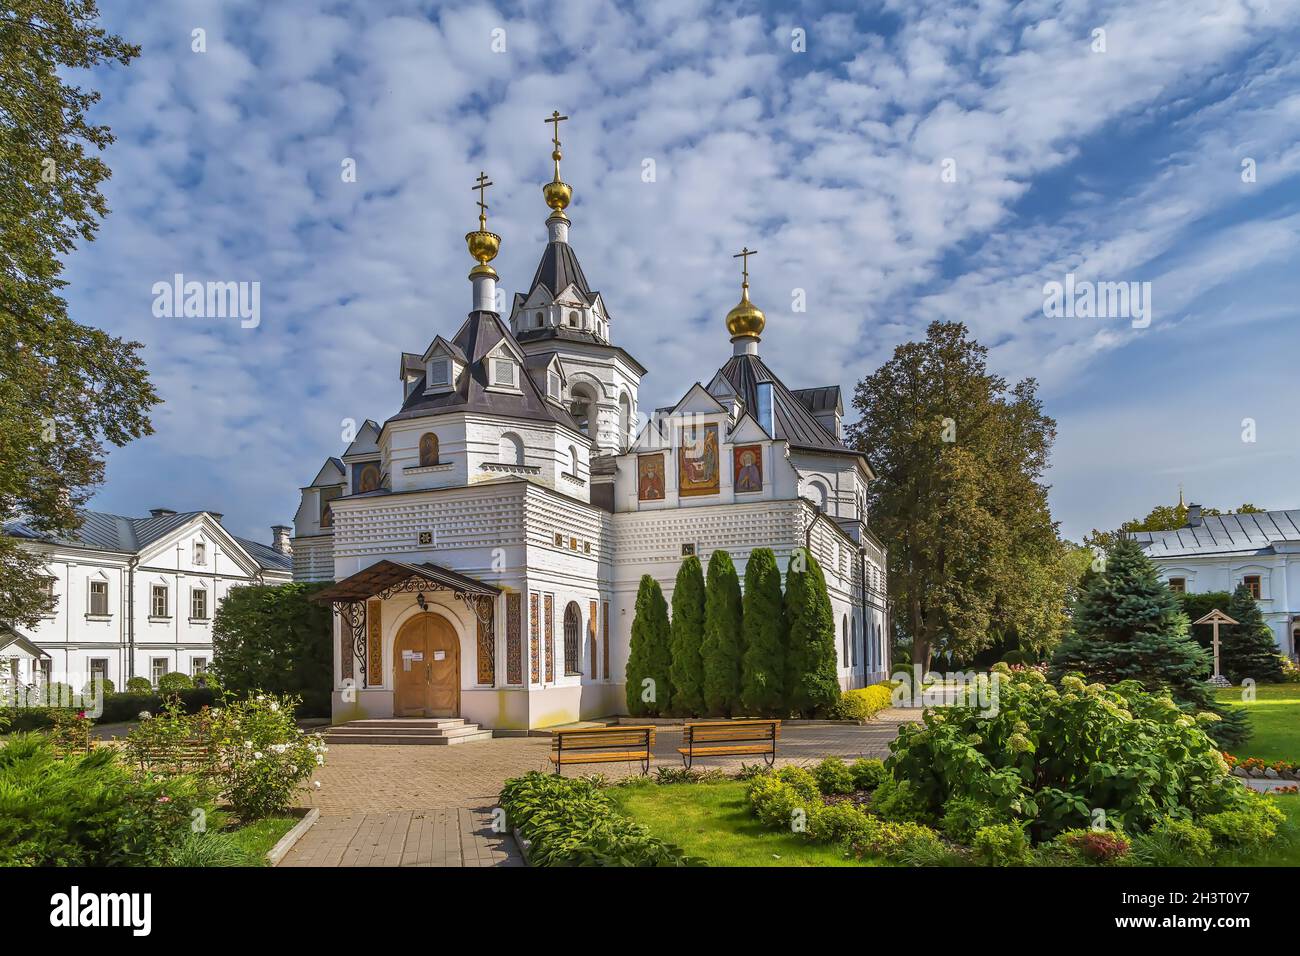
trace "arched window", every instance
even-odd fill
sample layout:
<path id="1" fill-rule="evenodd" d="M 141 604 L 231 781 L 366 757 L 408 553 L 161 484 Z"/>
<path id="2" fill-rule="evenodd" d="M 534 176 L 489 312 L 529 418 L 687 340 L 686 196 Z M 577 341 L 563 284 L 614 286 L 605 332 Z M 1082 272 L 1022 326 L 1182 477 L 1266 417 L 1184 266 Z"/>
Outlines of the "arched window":
<path id="1" fill-rule="evenodd" d="M 847 615 L 845 615 L 842 622 L 842 644 L 843 642 L 842 666 L 849 666 L 850 657 L 849 634 L 849 624 Z"/>
<path id="2" fill-rule="evenodd" d="M 594 412 L 594 395 L 584 386 L 577 386 L 572 389 L 572 397 L 571 412 L 581 431 L 585 434 L 589 434 L 590 420 Z"/>
<path id="3" fill-rule="evenodd" d="M 439 441 L 435 433 L 424 433 L 420 439 L 419 444 L 419 467 L 425 467 L 439 464 Z"/>
<path id="4" fill-rule="evenodd" d="M 535 313 L 535 326 L 540 329 L 544 323 L 544 316 L 542 312 L 539 311 Z"/>
<path id="5" fill-rule="evenodd" d="M 523 443 L 519 436 L 513 433 L 507 432 L 501 435 L 499 442 L 499 460 L 501 464 L 524 465 L 524 448 Z"/>
<path id="6" fill-rule="evenodd" d="M 630 433 L 631 417 L 630 400 L 626 392 L 621 392 L 619 398 L 620 450 L 625 450 L 630 447 L 633 437 Z"/>
<path id="7" fill-rule="evenodd" d="M 564 671 L 566 675 L 581 675 L 581 664 L 579 655 L 581 623 L 581 615 L 577 602 L 570 602 L 565 609 L 564 618 Z"/>
<path id="8" fill-rule="evenodd" d="M 825 484 L 815 480 L 810 482 L 809 489 L 812 500 L 821 512 L 827 512 L 829 495 L 829 490 Z"/>
<path id="9" fill-rule="evenodd" d="M 856 668 L 859 663 L 859 643 L 858 639 L 859 627 L 859 622 L 855 616 L 851 621 L 850 648 L 850 665 Z"/>
<path id="10" fill-rule="evenodd" d="M 580 326 L 580 320 L 579 313 L 576 311 L 570 311 L 568 315 L 568 326 L 576 328 Z"/>
<path id="11" fill-rule="evenodd" d="M 570 445 L 568 451 L 568 463 L 571 475 L 576 478 L 579 476 L 579 456 L 576 446 Z"/>

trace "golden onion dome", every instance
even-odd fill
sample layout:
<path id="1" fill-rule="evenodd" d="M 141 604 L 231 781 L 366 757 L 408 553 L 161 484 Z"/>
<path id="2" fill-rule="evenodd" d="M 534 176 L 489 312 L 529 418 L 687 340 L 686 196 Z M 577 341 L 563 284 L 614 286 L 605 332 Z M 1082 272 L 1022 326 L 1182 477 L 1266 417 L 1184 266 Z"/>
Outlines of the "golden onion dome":
<path id="1" fill-rule="evenodd" d="M 470 276 L 482 275 L 495 277 L 496 273 L 488 263 L 497 255 L 500 244 L 500 235 L 482 229 L 467 233 L 465 237 L 470 255 L 479 262 L 471 271 Z"/>
<path id="2" fill-rule="evenodd" d="M 726 317 L 726 327 L 733 340 L 744 337 L 760 338 L 765 326 L 765 314 L 750 301 L 748 291 L 748 282 L 742 285 L 742 295 L 738 304 L 729 311 Z"/>
<path id="3" fill-rule="evenodd" d="M 572 198 L 572 187 L 560 180 L 559 163 L 562 158 L 562 154 L 558 147 L 551 153 L 554 164 L 553 180 L 542 187 L 546 203 L 553 211 L 554 214 L 564 218 L 564 211 L 570 203 Z"/>

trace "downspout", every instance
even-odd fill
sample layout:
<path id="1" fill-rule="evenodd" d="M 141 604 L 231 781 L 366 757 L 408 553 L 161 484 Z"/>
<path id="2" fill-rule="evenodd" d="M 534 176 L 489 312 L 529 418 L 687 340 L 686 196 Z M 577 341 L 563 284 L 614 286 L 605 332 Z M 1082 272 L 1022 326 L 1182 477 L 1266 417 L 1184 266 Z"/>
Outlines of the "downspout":
<path id="1" fill-rule="evenodd" d="M 138 556 L 133 556 L 128 563 L 127 631 L 128 639 L 128 659 L 125 671 L 127 675 L 127 682 L 136 676 L 134 672 L 135 652 L 134 627 L 134 584 L 135 570 L 139 561 Z"/>
<path id="2" fill-rule="evenodd" d="M 860 613 L 859 617 L 862 640 L 861 650 L 862 654 L 863 680 L 865 686 L 869 678 L 870 656 L 867 640 L 868 625 L 866 576 L 865 572 L 866 564 L 866 548 L 860 545 L 859 555 Z"/>

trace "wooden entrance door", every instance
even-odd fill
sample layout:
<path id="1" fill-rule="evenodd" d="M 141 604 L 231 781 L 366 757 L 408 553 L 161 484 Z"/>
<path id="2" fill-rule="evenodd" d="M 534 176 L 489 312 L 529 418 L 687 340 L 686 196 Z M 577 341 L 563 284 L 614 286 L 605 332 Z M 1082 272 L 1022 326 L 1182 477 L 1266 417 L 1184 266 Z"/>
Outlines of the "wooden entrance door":
<path id="1" fill-rule="evenodd" d="M 423 611 L 402 626 L 395 641 L 393 655 L 394 677 L 394 716 L 459 716 L 459 643 L 451 625 L 439 615 Z"/>

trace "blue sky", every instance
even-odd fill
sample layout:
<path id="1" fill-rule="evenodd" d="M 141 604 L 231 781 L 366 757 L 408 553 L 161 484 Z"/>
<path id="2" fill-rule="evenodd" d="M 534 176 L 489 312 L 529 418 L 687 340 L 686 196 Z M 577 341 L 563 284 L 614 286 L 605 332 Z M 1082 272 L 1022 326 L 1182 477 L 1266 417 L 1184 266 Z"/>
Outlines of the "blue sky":
<path id="1" fill-rule="evenodd" d="M 1033 375 L 1058 426 L 1051 501 L 1064 533 L 1077 538 L 1185 494 L 1206 504 L 1300 507 L 1296 303 L 1300 296 L 1300 68 L 1295 0 L 958 4 L 912 0 L 874 4 L 534 3 L 123 2 L 106 3 L 105 24 L 145 48 L 141 59 L 89 78 L 105 94 L 96 117 L 115 128 L 109 217 L 96 240 L 69 260 L 69 305 L 77 318 L 140 341 L 162 398 L 152 437 L 114 451 L 95 508 L 135 515 L 157 506 L 221 510 L 233 531 L 266 540 L 270 523 L 287 522 L 324 457 L 341 452 L 343 419 L 386 419 L 399 405 L 398 356 L 455 331 L 471 304 L 463 235 L 476 221 L 470 185 L 481 168 L 493 177 L 491 228 L 504 238 L 496 265 L 508 294 L 525 288 L 543 248 L 550 110 L 565 112 L 563 177 L 575 187 L 570 241 L 613 314 L 612 336 L 647 366 L 640 406 L 666 405 L 731 354 L 721 319 L 738 297 L 735 250 L 750 245 L 753 297 L 769 316 L 761 351 L 791 387 L 856 382 L 935 318 L 965 321 L 1009 380 Z M 155 318 L 151 287 L 178 272 L 191 280 L 261 282 L 261 325 L 244 329 L 236 319 Z M 1042 287 L 1070 272 L 1089 282 L 1151 282 L 1152 322 L 1143 329 L 1122 318 L 1046 318 Z M 807 312 L 791 311 L 793 289 L 806 290 Z M 340 176 L 343 160 L 356 160 L 356 183 Z M 206 52 L 193 52 L 193 30 L 205 30 Z M 1256 441 L 1241 440 L 1246 418 L 1255 420 Z M 1254 160 L 1255 182 L 1242 181 L 1244 159 Z"/>

